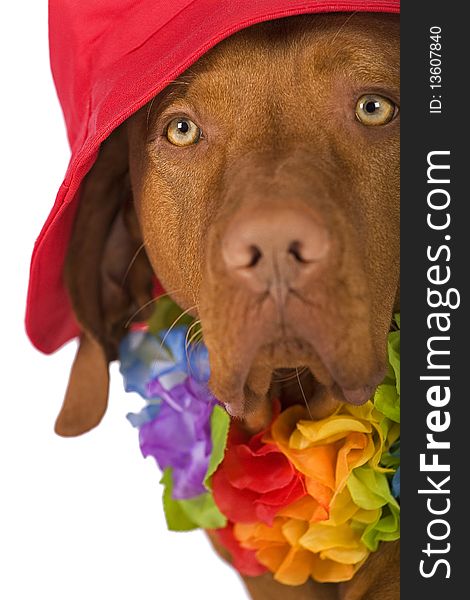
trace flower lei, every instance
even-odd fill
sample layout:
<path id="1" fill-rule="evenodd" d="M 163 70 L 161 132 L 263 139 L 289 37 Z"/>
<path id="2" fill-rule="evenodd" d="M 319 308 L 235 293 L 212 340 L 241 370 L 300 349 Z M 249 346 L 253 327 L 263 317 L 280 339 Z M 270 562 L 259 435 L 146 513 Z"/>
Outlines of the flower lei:
<path id="1" fill-rule="evenodd" d="M 310 577 L 319 582 L 349 581 L 382 541 L 399 539 L 400 459 L 399 455 L 400 415 L 400 347 L 399 314 L 394 319 L 395 328 L 388 336 L 389 370 L 370 401 L 362 406 L 342 405 L 330 417 L 316 421 L 311 420 L 305 407 L 296 404 L 282 411 L 275 405 L 275 417 L 267 430 L 250 437 L 239 429 L 207 387 L 209 375 L 208 353 L 202 342 L 186 344 L 191 323 L 167 297 L 158 301 L 156 310 L 149 323 L 135 328 L 121 342 L 120 358 L 126 391 L 138 392 L 147 402 L 139 414 L 129 414 L 128 419 L 139 431 L 140 446 L 144 456 L 153 456 L 163 473 L 163 505 L 169 529 L 183 531 L 198 528 L 209 529 L 231 556 L 233 565 L 241 574 L 255 576 L 270 570 L 278 582 L 299 586 Z M 179 315 L 179 325 L 169 329 L 164 325 L 173 321 Z"/>

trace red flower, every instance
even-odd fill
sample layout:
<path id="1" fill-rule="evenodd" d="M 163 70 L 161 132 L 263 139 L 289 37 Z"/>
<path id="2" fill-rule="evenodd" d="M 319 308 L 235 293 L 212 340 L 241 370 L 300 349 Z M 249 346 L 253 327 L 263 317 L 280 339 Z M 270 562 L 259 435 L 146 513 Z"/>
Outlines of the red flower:
<path id="1" fill-rule="evenodd" d="M 233 426 L 230 431 L 226 452 L 223 461 L 214 475 L 212 480 L 214 499 L 221 512 L 231 521 L 245 523 L 261 521 L 270 526 L 279 510 L 306 495 L 303 477 L 279 450 L 276 445 L 262 442 L 264 431 L 249 439 L 245 438 Z"/>
<path id="2" fill-rule="evenodd" d="M 230 554 L 233 567 L 243 575 L 255 577 L 267 572 L 267 568 L 256 560 L 256 551 L 243 548 L 233 535 L 233 524 L 229 523 L 226 527 L 211 531 L 215 535 L 220 543 Z"/>

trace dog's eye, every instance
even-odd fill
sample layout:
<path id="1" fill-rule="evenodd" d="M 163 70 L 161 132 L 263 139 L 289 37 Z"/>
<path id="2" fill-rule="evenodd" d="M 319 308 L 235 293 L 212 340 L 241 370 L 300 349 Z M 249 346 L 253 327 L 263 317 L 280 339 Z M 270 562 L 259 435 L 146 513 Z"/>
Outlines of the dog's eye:
<path id="1" fill-rule="evenodd" d="M 390 122 L 397 113 L 397 106 L 390 100 L 382 96 L 374 94 L 363 95 L 357 102 L 356 107 L 356 118 L 363 124 L 369 126 L 377 126 L 384 125 Z"/>
<path id="2" fill-rule="evenodd" d="M 194 122 L 186 118 L 177 117 L 171 120 L 166 129 L 166 137 L 171 144 L 181 147 L 189 146 L 197 143 L 201 136 L 201 130 Z"/>

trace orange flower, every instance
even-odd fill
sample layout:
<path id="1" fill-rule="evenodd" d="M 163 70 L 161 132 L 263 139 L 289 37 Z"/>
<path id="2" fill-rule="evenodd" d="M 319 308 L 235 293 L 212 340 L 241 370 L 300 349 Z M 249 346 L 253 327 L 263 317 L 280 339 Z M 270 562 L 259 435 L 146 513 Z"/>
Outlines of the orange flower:
<path id="1" fill-rule="evenodd" d="M 282 412 L 273 424 L 270 432 L 266 434 L 263 441 L 275 443 L 279 448 L 305 477 L 306 488 L 311 497 L 315 499 L 325 512 L 318 510 L 312 518 L 319 520 L 328 518 L 329 507 L 336 494 L 342 491 L 353 469 L 368 463 L 375 469 L 384 471 L 379 465 L 380 456 L 384 450 L 386 429 L 383 416 L 374 407 L 371 401 L 360 407 L 345 405 L 341 406 L 335 414 L 325 419 L 314 421 L 308 419 L 308 414 L 305 408 L 300 406 L 293 406 Z M 399 431 L 390 431 L 392 440 L 387 440 L 387 446 L 394 441 Z"/>
<path id="2" fill-rule="evenodd" d="M 257 560 L 271 571 L 277 581 L 289 585 L 301 585 L 310 577 L 320 582 L 337 582 L 350 580 L 367 558 L 370 552 L 360 538 L 368 523 L 377 518 L 379 510 L 364 511 L 354 504 L 346 487 L 341 494 L 337 495 L 331 510 L 331 517 L 327 521 L 311 522 L 307 519 L 278 516 L 271 528 L 261 523 L 245 524 L 236 524 L 233 529 L 234 535 L 243 548 L 256 551 Z M 309 511 L 315 505 L 307 506 L 307 500 L 303 499 L 297 503 L 298 515 L 310 516 Z M 295 513 L 295 507 L 290 512 Z"/>
<path id="3" fill-rule="evenodd" d="M 292 406 L 281 413 L 263 438 L 264 443 L 276 446 L 305 478 L 307 495 L 279 509 L 271 527 L 262 523 L 235 523 L 233 532 L 241 547 L 254 551 L 258 561 L 272 572 L 276 580 L 289 585 L 300 585 L 310 577 L 320 582 L 339 582 L 351 579 L 367 558 L 373 544 L 371 532 L 382 516 L 382 508 L 394 500 L 390 496 L 362 490 L 360 481 L 355 486 L 352 493 L 348 486 L 353 469 L 366 469 L 367 473 L 376 473 L 376 480 L 370 479 L 381 492 L 387 470 L 378 465 L 381 455 L 397 437 L 399 431 L 375 409 L 371 401 L 360 407 L 343 405 L 331 417 L 318 421 L 309 420 L 307 411 L 301 406 Z M 388 528 L 392 531 L 390 539 L 395 535 L 393 517 L 388 516 Z M 374 495 L 372 503 L 367 493 Z"/>

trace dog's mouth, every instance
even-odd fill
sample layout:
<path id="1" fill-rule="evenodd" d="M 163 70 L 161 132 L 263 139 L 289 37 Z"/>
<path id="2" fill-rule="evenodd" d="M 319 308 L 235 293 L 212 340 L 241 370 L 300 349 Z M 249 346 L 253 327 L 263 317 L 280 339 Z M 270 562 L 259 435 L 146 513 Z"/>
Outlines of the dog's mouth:
<path id="1" fill-rule="evenodd" d="M 282 410 L 293 404 L 304 405 L 311 419 L 325 419 L 342 404 L 362 405 L 369 400 L 382 380 L 386 370 L 386 343 L 382 344 L 369 317 L 369 307 L 364 303 L 349 306 L 343 302 L 314 304 L 289 296 L 281 312 L 275 301 L 244 307 L 241 300 L 227 307 L 231 319 L 221 318 L 221 312 L 209 312 L 206 320 L 212 325 L 203 331 L 209 354 L 211 366 L 210 387 L 215 396 L 225 403 L 227 410 L 231 416 L 247 424 L 248 428 L 254 431 L 267 427 L 271 421 L 274 400 L 280 400 Z"/>
<path id="2" fill-rule="evenodd" d="M 226 403 L 226 409 L 233 417 L 242 422 L 246 429 L 254 433 L 266 428 L 271 420 L 276 410 L 276 405 L 283 411 L 295 405 L 304 406 L 306 416 L 314 421 L 326 418 L 335 412 L 344 400 L 339 393 L 334 393 L 332 387 L 320 382 L 308 366 L 300 365 L 293 367 L 277 367 L 272 371 L 268 389 L 266 393 L 256 392 L 245 385 L 245 403 L 242 410 L 230 403 Z"/>
<path id="3" fill-rule="evenodd" d="M 310 418 L 314 420 L 319 420 L 330 416 L 342 402 L 336 395 L 331 393 L 330 388 L 319 382 L 310 369 L 306 366 L 299 366 L 294 368 L 282 368 L 274 370 L 272 375 L 270 387 L 270 397 L 278 399 L 282 411 L 296 404 L 304 406 Z"/>
<path id="4" fill-rule="evenodd" d="M 281 411 L 297 404 L 304 406 L 309 419 L 318 420 L 326 418 L 335 412 L 341 404 L 346 403 L 358 405 L 365 403 L 372 395 L 375 388 L 375 382 L 352 390 L 341 384 L 328 369 L 313 348 L 308 344 L 298 339 L 289 339 L 269 344 L 261 347 L 249 372 L 244 387 L 244 404 L 227 402 L 226 408 L 233 417 L 241 420 L 250 431 L 258 431 L 266 427 L 272 418 L 274 402 L 280 402 Z"/>

